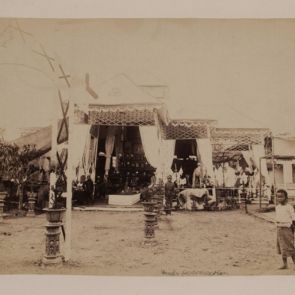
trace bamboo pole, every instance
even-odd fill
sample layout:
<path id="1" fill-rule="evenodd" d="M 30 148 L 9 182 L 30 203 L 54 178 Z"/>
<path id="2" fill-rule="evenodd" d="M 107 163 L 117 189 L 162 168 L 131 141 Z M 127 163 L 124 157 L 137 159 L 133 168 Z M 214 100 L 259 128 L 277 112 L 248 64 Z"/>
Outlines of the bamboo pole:
<path id="1" fill-rule="evenodd" d="M 273 181 L 274 193 L 274 201 L 275 205 L 277 204 L 276 195 L 276 185 L 275 170 L 274 155 L 274 137 L 271 133 L 272 147 L 272 151 L 271 155 L 272 161 L 273 177 Z"/>
<path id="2" fill-rule="evenodd" d="M 74 169 L 73 164 L 73 148 L 74 148 L 72 143 L 73 139 L 74 128 L 74 107 L 73 103 L 70 99 L 69 102 L 69 121 L 68 144 L 68 153 L 67 172 L 66 170 L 67 178 L 67 192 L 66 203 L 65 226 L 65 231 L 66 235 L 65 244 L 65 252 L 64 250 L 65 256 L 64 254 L 65 262 L 69 260 L 71 256 L 71 245 L 72 217 L 72 193 L 73 173 Z"/>
<path id="3" fill-rule="evenodd" d="M 261 172 L 261 159 L 262 159 L 260 156 L 259 161 L 259 178 L 260 176 L 259 183 L 259 206 L 260 210 L 262 207 L 262 201 L 261 197 L 262 191 L 262 179 L 261 175 L 262 177 Z"/>
<path id="4" fill-rule="evenodd" d="M 52 115 L 53 115 L 51 127 L 51 145 L 50 164 L 50 168 L 53 168 L 53 165 L 56 169 L 57 163 L 57 154 L 58 146 L 57 142 L 58 130 L 58 108 L 56 104 L 54 104 L 53 107 Z M 50 177 L 50 190 L 49 194 L 48 207 L 52 209 L 53 203 L 53 198 L 54 192 L 51 187 L 55 187 L 56 184 L 54 180 L 55 178 Z"/>

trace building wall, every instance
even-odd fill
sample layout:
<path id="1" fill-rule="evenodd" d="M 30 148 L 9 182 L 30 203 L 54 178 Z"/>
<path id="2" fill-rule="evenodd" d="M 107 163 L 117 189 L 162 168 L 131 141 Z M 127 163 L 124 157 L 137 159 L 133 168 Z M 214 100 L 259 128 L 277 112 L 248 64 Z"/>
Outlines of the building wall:
<path id="1" fill-rule="evenodd" d="M 293 188 L 295 185 L 295 160 L 276 160 L 275 175 L 276 187 L 279 188 L 284 188 L 288 189 L 291 187 Z M 273 172 L 274 171 L 270 170 L 269 175 L 271 182 L 273 182 Z"/>
<path id="2" fill-rule="evenodd" d="M 274 138 L 274 154 L 277 155 L 291 156 L 295 156 L 295 140 L 278 138 Z"/>

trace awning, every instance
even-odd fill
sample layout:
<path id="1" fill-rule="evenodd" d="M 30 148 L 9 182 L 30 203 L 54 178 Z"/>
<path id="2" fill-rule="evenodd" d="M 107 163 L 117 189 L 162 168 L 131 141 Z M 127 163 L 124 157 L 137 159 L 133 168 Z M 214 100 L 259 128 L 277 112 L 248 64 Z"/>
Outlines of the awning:
<path id="1" fill-rule="evenodd" d="M 118 105 L 110 105 L 91 104 L 89 107 L 89 124 L 98 125 L 131 126 L 145 126 L 156 125 L 156 121 L 159 115 L 157 112 L 163 108 L 163 104 L 150 104 Z"/>
<path id="2" fill-rule="evenodd" d="M 172 119 L 166 124 L 160 124 L 161 131 L 163 139 L 187 139 L 206 138 L 210 138 L 210 127 L 216 122 L 213 120 L 208 120 L 188 119 Z"/>

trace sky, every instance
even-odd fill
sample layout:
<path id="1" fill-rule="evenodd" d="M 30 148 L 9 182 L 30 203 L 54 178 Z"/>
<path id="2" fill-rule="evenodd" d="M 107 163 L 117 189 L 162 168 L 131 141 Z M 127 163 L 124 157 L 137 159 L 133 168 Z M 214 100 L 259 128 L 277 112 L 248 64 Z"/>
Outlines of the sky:
<path id="1" fill-rule="evenodd" d="M 50 57 L 54 58 L 71 77 L 71 83 L 74 87 L 83 89 L 85 74 L 89 73 L 91 87 L 99 93 L 99 86 L 102 81 L 106 81 L 119 73 L 126 73 L 136 84 L 147 83 L 168 85 L 169 97 L 167 101 L 171 117 L 203 118 L 217 119 L 220 127 L 269 127 L 275 132 L 295 132 L 294 100 L 295 86 L 295 20 L 237 20 L 175 19 L 101 20 L 89 19 L 85 20 L 23 19 L 17 21 L 0 18 L 0 127 L 6 128 L 12 135 L 18 127 L 46 126 L 50 124 L 58 104 L 57 88 L 64 87 L 62 79 L 56 79 L 59 70 L 57 65 L 54 73 L 47 60 L 37 52 L 42 52 L 40 44 Z M 18 26 L 30 35 L 23 33 L 24 39 L 17 30 Z"/>

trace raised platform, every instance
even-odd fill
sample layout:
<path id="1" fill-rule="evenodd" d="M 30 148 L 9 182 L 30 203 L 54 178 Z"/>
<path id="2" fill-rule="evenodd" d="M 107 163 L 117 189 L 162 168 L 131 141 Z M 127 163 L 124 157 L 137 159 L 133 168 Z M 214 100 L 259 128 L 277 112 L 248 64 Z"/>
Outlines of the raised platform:
<path id="1" fill-rule="evenodd" d="M 73 210 L 78 211 L 99 211 L 118 212 L 139 212 L 143 211 L 143 207 L 139 205 L 140 206 L 121 206 L 101 205 L 98 205 L 94 206 L 87 206 L 73 207 Z"/>
<path id="2" fill-rule="evenodd" d="M 140 198 L 140 194 L 139 193 L 137 194 L 125 194 L 109 195 L 108 202 L 109 205 L 115 205 L 126 206 L 130 206 L 135 204 L 139 202 Z"/>

